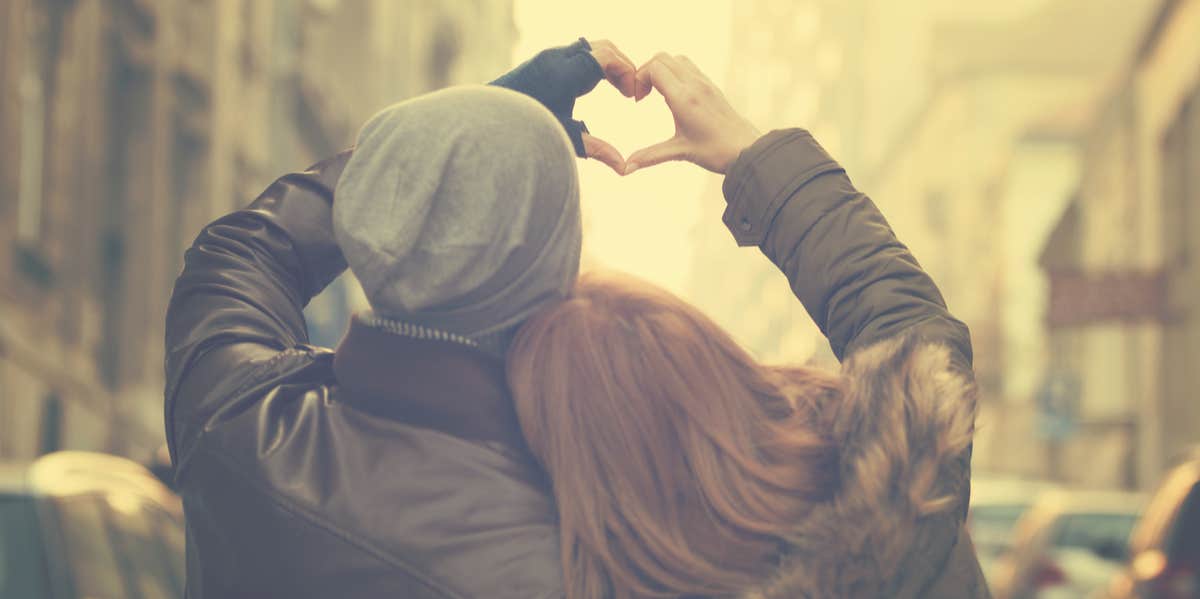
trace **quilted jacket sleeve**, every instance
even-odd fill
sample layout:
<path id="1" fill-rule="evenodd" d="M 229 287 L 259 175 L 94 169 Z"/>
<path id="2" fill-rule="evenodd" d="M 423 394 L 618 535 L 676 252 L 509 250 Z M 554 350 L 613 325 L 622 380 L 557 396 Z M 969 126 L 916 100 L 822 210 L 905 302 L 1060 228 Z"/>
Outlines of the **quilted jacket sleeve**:
<path id="1" fill-rule="evenodd" d="M 728 171 L 723 189 L 728 205 L 723 219 L 740 246 L 756 245 L 787 276 L 792 290 L 828 340 L 837 358 L 844 361 L 884 341 L 901 337 L 948 348 L 947 369 L 971 382 L 972 345 L 967 327 L 950 313 L 938 288 L 905 245 L 898 240 L 876 204 L 854 187 L 844 170 L 804 129 L 772 131 L 744 151 Z M 970 446 L 940 464 L 936 488 L 956 498 L 953 508 L 919 519 L 914 546 L 901 569 L 908 572 L 894 596 L 923 596 L 944 586 L 953 564 L 957 571 L 971 564 L 965 576 L 977 589 L 960 596 L 985 597 L 987 592 L 978 575 L 977 560 L 969 543 L 960 542 L 969 496 Z M 895 407 L 889 404 L 864 408 L 872 411 Z"/>
<path id="2" fill-rule="evenodd" d="M 926 337 L 952 346 L 965 366 L 970 364 L 972 353 L 968 328 L 950 314 L 938 289 L 907 248 L 895 236 L 883 215 L 868 197 L 854 188 L 845 172 L 805 130 L 793 129 L 770 132 L 745 151 L 730 169 L 723 188 L 728 204 L 724 220 L 740 245 L 758 245 L 788 278 L 793 290 L 827 338 L 839 360 L 855 350 L 893 336 L 914 326 Z"/>

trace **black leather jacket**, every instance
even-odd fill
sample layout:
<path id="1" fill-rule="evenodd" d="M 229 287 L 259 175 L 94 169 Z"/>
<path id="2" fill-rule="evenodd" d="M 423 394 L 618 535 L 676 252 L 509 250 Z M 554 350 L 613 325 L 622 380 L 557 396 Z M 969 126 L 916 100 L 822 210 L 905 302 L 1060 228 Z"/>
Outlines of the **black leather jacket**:
<path id="1" fill-rule="evenodd" d="M 332 192 L 349 152 L 274 182 L 250 207 L 221 218 L 204 229 L 189 251 L 170 304 L 167 322 L 166 427 L 188 523 L 188 593 L 190 597 L 303 597 L 526 598 L 561 596 L 561 571 L 552 504 L 541 473 L 525 450 L 506 389 L 502 361 L 476 350 L 448 342 L 403 338 L 355 323 L 336 353 L 309 345 L 301 308 L 346 267 L 332 236 L 330 211 Z"/>

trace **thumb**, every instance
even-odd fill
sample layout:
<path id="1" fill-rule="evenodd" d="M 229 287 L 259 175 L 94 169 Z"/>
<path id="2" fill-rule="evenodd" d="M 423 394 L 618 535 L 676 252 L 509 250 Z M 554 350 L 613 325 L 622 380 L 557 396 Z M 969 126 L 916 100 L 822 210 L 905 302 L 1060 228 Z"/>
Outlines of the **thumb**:
<path id="1" fill-rule="evenodd" d="M 677 136 L 662 142 L 658 143 L 636 151 L 630 155 L 626 161 L 625 176 L 641 168 L 655 165 L 663 162 L 675 160 L 686 160 L 689 153 L 688 143 L 682 138 Z"/>
<path id="2" fill-rule="evenodd" d="M 614 170 L 617 174 L 623 174 L 625 170 L 625 161 L 618 150 L 607 142 L 588 133 L 582 133 L 582 141 L 588 158 L 595 159 L 605 164 Z"/>

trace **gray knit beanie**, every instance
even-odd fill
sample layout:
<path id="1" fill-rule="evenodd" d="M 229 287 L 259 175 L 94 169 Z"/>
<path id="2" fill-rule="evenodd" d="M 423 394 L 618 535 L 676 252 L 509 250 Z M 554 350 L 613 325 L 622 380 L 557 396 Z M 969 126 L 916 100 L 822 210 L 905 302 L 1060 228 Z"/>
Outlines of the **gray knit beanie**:
<path id="1" fill-rule="evenodd" d="M 578 275 L 581 241 L 578 179 L 572 146 L 555 117 L 535 100 L 510 90 L 485 85 L 449 88 L 393 105 L 373 117 L 359 132 L 356 148 L 337 184 L 333 212 L 334 235 L 376 315 L 475 338 L 513 328 L 542 306 L 565 297 Z"/>

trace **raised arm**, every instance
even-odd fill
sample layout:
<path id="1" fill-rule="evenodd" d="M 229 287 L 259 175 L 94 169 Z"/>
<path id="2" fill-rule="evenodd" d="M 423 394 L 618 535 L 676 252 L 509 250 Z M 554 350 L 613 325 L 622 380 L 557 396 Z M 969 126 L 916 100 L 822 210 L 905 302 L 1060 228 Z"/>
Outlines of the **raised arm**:
<path id="1" fill-rule="evenodd" d="M 224 381 L 227 385 L 282 352 L 308 344 L 303 307 L 347 267 L 333 237 L 331 210 L 333 190 L 351 152 L 347 151 L 303 171 L 280 177 L 246 208 L 224 216 L 203 229 L 185 256 L 185 266 L 175 285 L 166 318 L 166 421 L 168 442 L 177 461 L 182 438 L 196 435 L 206 419 L 223 406 L 201 404 L 219 394 L 201 392 Z"/>
<path id="2" fill-rule="evenodd" d="M 718 89 L 686 58 L 660 54 L 638 70 L 638 79 L 659 90 L 672 110 L 677 132 L 671 139 L 631 154 L 625 172 L 669 160 L 686 160 L 726 176 L 723 188 L 728 204 L 724 219 L 740 246 L 757 245 L 783 271 L 793 290 L 828 339 L 839 360 L 856 349 L 909 330 L 951 346 L 964 366 L 971 364 L 971 347 L 967 328 L 950 314 L 938 289 L 904 245 L 899 242 L 873 202 L 852 186 L 843 169 L 823 150 L 807 131 L 799 129 L 776 131 L 763 136 L 728 104 Z"/>
<path id="3" fill-rule="evenodd" d="M 848 391 L 827 415 L 830 434 L 840 440 L 841 492 L 809 514 L 817 526 L 802 525 L 791 547 L 796 566 L 784 588 L 836 590 L 819 596 L 987 597 L 982 575 L 963 525 L 969 496 L 969 463 L 975 408 L 971 344 L 966 326 L 950 314 L 938 289 L 905 246 L 898 241 L 877 207 L 853 186 L 843 170 L 804 129 L 776 131 L 763 136 L 728 104 L 718 89 L 685 58 L 658 55 L 637 74 L 662 93 L 673 113 L 677 132 L 671 139 L 631 154 L 626 172 L 667 160 L 686 160 L 726 176 L 723 189 L 728 205 L 723 219 L 740 246 L 757 245 L 787 277 L 794 293 L 826 335 L 849 382 Z M 850 540 L 832 522 L 850 523 L 867 533 Z M 843 567 L 857 559 L 874 563 L 874 570 Z"/>

